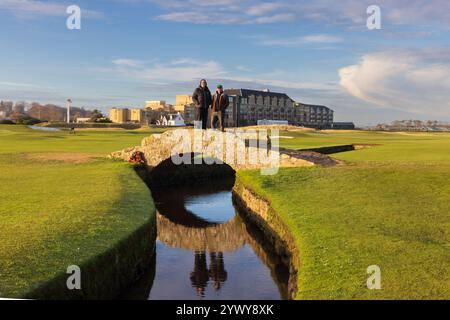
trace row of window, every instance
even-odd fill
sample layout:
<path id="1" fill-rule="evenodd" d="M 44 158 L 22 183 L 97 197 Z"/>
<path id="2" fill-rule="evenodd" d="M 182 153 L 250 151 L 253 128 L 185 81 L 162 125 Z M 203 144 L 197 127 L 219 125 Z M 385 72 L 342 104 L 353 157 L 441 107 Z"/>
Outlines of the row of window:
<path id="1" fill-rule="evenodd" d="M 254 97 L 256 96 L 251 96 L 248 98 L 241 98 L 240 103 L 243 104 L 252 104 L 267 105 L 278 106 L 287 104 L 292 103 L 292 101 L 288 99 L 281 98 L 279 99 L 276 97 L 269 97 L 263 98 L 262 96 Z"/>

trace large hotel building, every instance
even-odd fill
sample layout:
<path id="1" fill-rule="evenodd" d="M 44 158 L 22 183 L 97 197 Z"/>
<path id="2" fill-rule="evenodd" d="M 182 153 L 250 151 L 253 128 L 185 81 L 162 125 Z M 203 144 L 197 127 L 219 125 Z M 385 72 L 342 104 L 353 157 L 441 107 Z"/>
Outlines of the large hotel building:
<path id="1" fill-rule="evenodd" d="M 229 89 L 224 91 L 228 94 L 230 100 L 230 104 L 226 112 L 225 119 L 225 125 L 228 127 L 239 127 L 253 125 L 257 125 L 258 120 L 275 120 L 288 121 L 289 124 L 321 129 L 332 128 L 334 112 L 329 108 L 325 106 L 304 104 L 296 102 L 287 95 L 283 93 L 277 93 L 266 90 L 262 91 L 243 89 Z M 185 122 L 190 123 L 193 121 L 194 113 L 193 105 L 186 105 L 185 110 Z"/>

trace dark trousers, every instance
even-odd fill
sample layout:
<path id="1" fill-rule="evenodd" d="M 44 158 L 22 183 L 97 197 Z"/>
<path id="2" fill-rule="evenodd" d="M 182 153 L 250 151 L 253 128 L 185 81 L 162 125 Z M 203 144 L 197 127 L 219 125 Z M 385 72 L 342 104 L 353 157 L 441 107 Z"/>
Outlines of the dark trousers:
<path id="1" fill-rule="evenodd" d="M 206 108 L 197 108 L 199 107 L 195 108 L 195 121 L 201 122 L 201 128 L 205 130 L 206 130 L 207 126 L 208 113 L 208 109 Z"/>

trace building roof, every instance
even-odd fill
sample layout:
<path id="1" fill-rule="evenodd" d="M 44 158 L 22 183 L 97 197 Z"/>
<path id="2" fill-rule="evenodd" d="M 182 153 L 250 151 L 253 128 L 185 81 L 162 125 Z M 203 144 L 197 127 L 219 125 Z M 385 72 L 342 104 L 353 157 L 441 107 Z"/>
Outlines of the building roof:
<path id="1" fill-rule="evenodd" d="M 315 107 L 330 109 L 328 110 L 335 112 L 332 109 L 326 106 L 320 105 L 305 104 L 305 103 L 296 102 L 294 105 L 295 106 L 300 106 L 311 107 Z"/>
<path id="2" fill-rule="evenodd" d="M 245 89 L 225 89 L 227 90 L 223 90 L 229 95 L 234 95 L 241 96 L 245 98 L 247 98 L 252 95 L 256 96 L 271 97 L 271 98 L 276 97 L 279 99 L 282 98 L 293 101 L 287 94 L 283 93 L 279 93 L 268 91 L 257 90 Z"/>
<path id="3" fill-rule="evenodd" d="M 283 98 L 294 102 L 298 105 L 309 107 L 316 107 L 330 109 L 328 110 L 333 111 L 332 109 L 326 106 L 321 105 L 303 104 L 305 103 L 296 102 L 286 94 L 284 93 L 280 93 L 268 91 L 259 90 L 243 89 L 225 89 L 227 90 L 223 90 L 229 95 L 233 95 L 240 96 L 247 98 L 252 95 L 257 96 L 269 97 L 273 98 L 276 97 L 279 99 Z"/>

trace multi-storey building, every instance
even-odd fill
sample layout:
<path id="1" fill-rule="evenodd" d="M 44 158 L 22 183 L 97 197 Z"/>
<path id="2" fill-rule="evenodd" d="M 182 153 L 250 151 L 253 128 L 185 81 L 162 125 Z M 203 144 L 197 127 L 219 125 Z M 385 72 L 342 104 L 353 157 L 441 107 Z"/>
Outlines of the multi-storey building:
<path id="1" fill-rule="evenodd" d="M 174 108 L 175 111 L 183 113 L 185 111 L 185 107 L 188 106 L 192 106 L 193 104 L 192 96 L 190 95 L 176 95 L 176 102 Z"/>
<path id="2" fill-rule="evenodd" d="M 114 123 L 124 123 L 131 122 L 138 123 L 143 124 L 141 123 L 146 123 L 147 119 L 146 115 L 146 111 L 142 109 L 138 109 L 118 108 L 112 108 L 111 110 L 110 108 L 109 116 L 110 120 Z"/>
<path id="3" fill-rule="evenodd" d="M 110 120 L 115 123 L 124 123 L 128 121 L 128 111 L 130 111 L 126 108 L 112 108 L 111 110 L 110 108 L 109 116 Z"/>
<path id="4" fill-rule="evenodd" d="M 230 127 L 237 127 L 255 125 L 261 120 L 282 121 L 288 121 L 289 124 L 315 128 L 323 129 L 332 127 L 334 112 L 329 108 L 325 106 L 297 103 L 286 94 L 273 92 L 266 90 L 261 91 L 245 89 L 229 89 L 225 91 L 229 97 L 230 103 L 225 115 L 225 126 Z M 184 116 L 186 123 L 192 123 L 195 115 L 195 109 L 193 105 L 186 105 L 184 109 Z"/>
<path id="5" fill-rule="evenodd" d="M 330 128 L 332 127 L 334 115 L 334 111 L 324 106 L 304 104 L 302 103 L 294 103 L 294 117 L 292 123 L 296 125 L 301 125 L 306 127 L 319 128 L 319 129 Z"/>
<path id="6" fill-rule="evenodd" d="M 141 123 L 145 123 L 146 121 L 146 111 L 142 109 L 130 109 L 129 112 L 129 120 L 130 122 Z"/>
<path id="7" fill-rule="evenodd" d="M 165 108 L 166 104 L 166 101 L 162 100 L 157 100 L 153 101 L 146 101 L 145 104 L 145 108 L 148 109 L 156 110 Z"/>
<path id="8" fill-rule="evenodd" d="M 291 124 L 317 128 L 331 128 L 333 121 L 333 111 L 327 107 L 316 105 L 309 105 L 296 102 L 287 95 L 283 93 L 277 93 L 266 90 L 262 91 L 243 89 L 230 89 L 224 91 L 229 95 L 230 101 L 230 108 L 228 108 L 225 122 L 229 126 L 237 126 L 256 125 L 259 120 L 266 120 L 287 121 Z"/>

